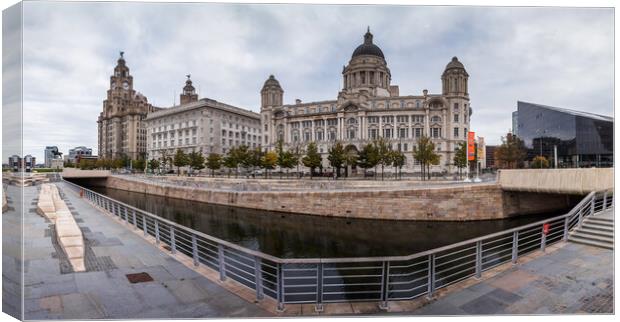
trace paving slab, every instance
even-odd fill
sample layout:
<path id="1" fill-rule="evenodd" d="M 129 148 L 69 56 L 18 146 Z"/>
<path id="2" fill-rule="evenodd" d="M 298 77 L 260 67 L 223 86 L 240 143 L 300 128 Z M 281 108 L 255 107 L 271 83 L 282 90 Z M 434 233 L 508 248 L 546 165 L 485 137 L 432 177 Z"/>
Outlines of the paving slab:
<path id="1" fill-rule="evenodd" d="M 92 256 L 85 272 L 75 272 L 62 268 L 62 256 L 58 256 L 49 230 L 53 228 L 52 223 L 34 212 L 24 214 L 25 247 L 24 252 L 25 281 L 24 292 L 24 319 L 101 319 L 180 318 L 251 317 L 263 317 L 272 315 L 255 304 L 245 300 L 190 269 L 131 231 L 129 227 L 116 221 L 70 191 L 61 183 L 59 187 L 64 200 L 74 208 L 74 212 L 80 219 L 77 223 L 85 238 L 84 246 L 86 255 Z M 125 275 L 146 272 L 153 278 L 152 282 L 131 284 Z M 32 202 L 38 195 L 38 187 L 25 187 L 24 192 L 24 202 Z M 9 271 L 20 267 L 10 265 L 11 259 L 3 261 L 3 267 Z M 3 224 L 18 227 L 19 221 L 10 222 L 3 219 Z M 100 264 L 109 260 L 109 265 Z"/>

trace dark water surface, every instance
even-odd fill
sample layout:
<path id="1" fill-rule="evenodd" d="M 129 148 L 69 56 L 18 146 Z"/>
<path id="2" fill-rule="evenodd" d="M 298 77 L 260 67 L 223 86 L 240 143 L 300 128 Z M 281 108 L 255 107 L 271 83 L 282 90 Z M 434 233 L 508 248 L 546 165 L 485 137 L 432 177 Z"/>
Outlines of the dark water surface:
<path id="1" fill-rule="evenodd" d="M 462 241 L 544 219 L 561 213 L 550 213 L 531 216 L 522 216 L 510 219 L 466 222 L 435 222 L 376 220 L 335 218 L 274 212 L 216 205 L 100 187 L 87 187 L 115 199 L 191 228 L 245 247 L 283 258 L 352 257 L 406 255 Z"/>

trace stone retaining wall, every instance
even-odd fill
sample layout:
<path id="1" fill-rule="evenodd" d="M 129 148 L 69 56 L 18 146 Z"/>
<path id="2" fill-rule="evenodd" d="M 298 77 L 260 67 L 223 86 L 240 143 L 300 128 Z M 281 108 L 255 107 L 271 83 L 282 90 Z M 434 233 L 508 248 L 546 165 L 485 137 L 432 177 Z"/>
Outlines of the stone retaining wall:
<path id="1" fill-rule="evenodd" d="M 413 188 L 400 190 L 374 191 L 315 191 L 293 192 L 222 191 L 199 189 L 187 187 L 150 184 L 146 182 L 112 176 L 107 179 L 106 186 L 110 188 L 194 201 L 239 207 L 293 213 L 339 217 L 396 220 L 420 220 L 453 221 L 499 219 L 520 214 L 538 212 L 526 206 L 537 198 L 541 201 L 536 203 L 545 205 L 544 211 L 564 209 L 571 206 L 569 200 L 564 196 L 547 195 L 543 196 L 532 194 L 522 198 L 515 193 L 506 196 L 498 184 L 480 184 L 469 186 L 433 188 Z"/>

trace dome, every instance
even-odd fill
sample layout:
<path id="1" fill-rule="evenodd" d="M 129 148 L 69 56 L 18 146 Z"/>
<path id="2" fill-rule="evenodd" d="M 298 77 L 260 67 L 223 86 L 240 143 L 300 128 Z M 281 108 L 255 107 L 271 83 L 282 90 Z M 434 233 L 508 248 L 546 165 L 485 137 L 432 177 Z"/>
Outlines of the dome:
<path id="1" fill-rule="evenodd" d="M 364 43 L 358 46 L 354 51 L 352 55 L 352 58 L 363 55 L 368 55 L 377 56 L 385 59 L 384 55 L 381 49 L 373 43 L 373 36 L 368 29 L 367 33 L 364 36 Z"/>
<path id="2" fill-rule="evenodd" d="M 463 64 L 460 62 L 456 56 L 454 56 L 451 61 L 447 64 L 445 69 L 447 70 L 450 69 L 465 69 Z"/>
<path id="3" fill-rule="evenodd" d="M 278 81 L 274 76 L 275 75 L 270 75 L 268 79 L 265 82 L 263 86 L 263 88 L 275 86 L 278 87 L 280 87 L 280 85 Z"/>

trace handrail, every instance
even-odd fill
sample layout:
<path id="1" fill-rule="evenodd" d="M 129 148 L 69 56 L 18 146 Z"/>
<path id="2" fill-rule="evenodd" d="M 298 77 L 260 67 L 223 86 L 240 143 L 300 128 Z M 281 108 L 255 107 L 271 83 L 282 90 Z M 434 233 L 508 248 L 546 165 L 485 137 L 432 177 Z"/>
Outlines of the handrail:
<path id="1" fill-rule="evenodd" d="M 136 214 L 140 214 L 145 237 L 149 233 L 158 242 L 169 244 L 171 253 L 190 249 L 188 256 L 192 257 L 196 266 L 202 263 L 219 272 L 222 280 L 229 277 L 246 286 L 256 290 L 257 300 L 267 295 L 277 300 L 278 310 L 282 310 L 284 303 L 316 303 L 316 310 L 322 310 L 323 302 L 339 302 L 348 301 L 348 296 L 355 296 L 356 301 L 360 295 L 365 300 L 378 300 L 385 309 L 388 301 L 409 299 L 426 294 L 431 298 L 435 290 L 472 276 L 480 276 L 481 272 L 511 260 L 514 264 L 519 257 L 539 248 L 544 251 L 547 244 L 567 239 L 570 227 L 574 227 L 574 218 L 579 217 L 578 224 L 585 216 L 613 207 L 613 189 L 602 191 L 592 191 L 567 213 L 528 224 L 428 250 L 404 256 L 334 258 L 280 258 L 238 245 L 184 226 L 67 181 L 61 178 L 72 189 L 86 195 L 91 202 L 139 229 Z M 343 270 L 356 270 L 381 269 L 381 275 L 377 271 L 355 275 L 364 280 L 353 283 L 345 280 L 347 275 Z M 197 236 L 214 244 L 215 249 L 207 250 L 197 241 Z M 289 276 L 291 269 L 304 271 L 311 275 L 301 277 Z M 404 275 L 413 277 L 409 280 L 398 280 Z M 331 284 L 334 277 L 340 278 L 338 284 Z M 132 212 L 133 220 L 128 219 L 128 209 Z M 309 282 L 317 289 L 308 291 Z M 381 286 L 380 297 L 377 290 L 371 287 Z M 357 287 L 369 287 L 365 290 L 358 291 Z M 400 271 L 405 268 L 409 271 L 404 274 Z M 326 269 L 333 273 L 324 275 Z M 302 281 L 316 278 L 314 282 Z M 334 290 L 335 285 L 343 289 Z M 369 262 L 377 263 L 372 265 L 364 264 Z M 439 272 L 435 267 L 443 267 Z M 331 287 L 327 292 L 323 287 Z M 163 230 L 162 225 L 169 227 Z M 403 284 L 404 290 L 398 287 Z M 590 210 L 584 214 L 584 209 Z M 475 261 L 470 260 L 475 255 Z M 428 267 L 420 269 L 421 265 Z M 293 281 L 301 278 L 300 282 Z M 148 217 L 152 222 L 147 222 Z"/>

